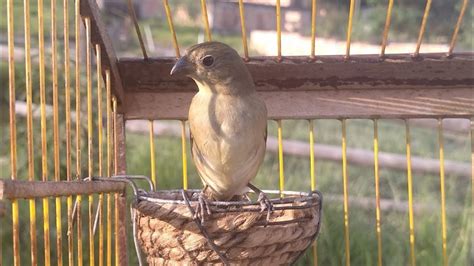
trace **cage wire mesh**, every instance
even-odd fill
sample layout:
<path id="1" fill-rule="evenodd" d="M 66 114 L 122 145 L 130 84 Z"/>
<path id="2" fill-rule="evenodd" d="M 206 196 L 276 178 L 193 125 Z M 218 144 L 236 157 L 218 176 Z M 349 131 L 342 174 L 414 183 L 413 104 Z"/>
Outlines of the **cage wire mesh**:
<path id="1" fill-rule="evenodd" d="M 78 181 L 91 176 L 108 177 L 128 173 L 149 175 L 157 188 L 199 188 L 201 184 L 190 159 L 186 109 L 195 87 L 187 81 L 169 79 L 168 72 L 177 57 L 193 42 L 214 40 L 227 42 L 240 51 L 255 79 L 259 93 L 269 107 L 267 155 L 255 182 L 262 187 L 283 190 L 322 190 L 327 203 L 320 238 L 298 263 L 305 264 L 422 264 L 465 265 L 473 262 L 473 157 L 472 42 L 472 5 L 469 0 L 439 2 L 428 0 L 420 5 L 405 1 L 338 1 L 336 7 L 323 0 L 293 1 L 131 1 L 99 1 L 100 7 L 94 0 L 58 1 L 4 0 L 1 6 L 1 90 L 0 205 L 1 227 L 0 265 L 17 265 L 136 264 L 127 211 L 124 185 L 105 181 Z M 227 21 L 232 21 L 233 34 L 226 33 Z M 425 44 L 426 39 L 443 43 L 438 45 Z M 342 42 L 332 41 L 331 31 Z M 362 45 L 365 36 L 373 45 Z M 304 37 L 297 36 L 290 31 L 300 31 Z M 147 15 L 157 9 L 157 17 Z M 397 46 L 397 41 L 412 43 Z M 376 21 L 376 26 L 363 22 Z M 257 30 L 268 26 L 269 31 Z"/>

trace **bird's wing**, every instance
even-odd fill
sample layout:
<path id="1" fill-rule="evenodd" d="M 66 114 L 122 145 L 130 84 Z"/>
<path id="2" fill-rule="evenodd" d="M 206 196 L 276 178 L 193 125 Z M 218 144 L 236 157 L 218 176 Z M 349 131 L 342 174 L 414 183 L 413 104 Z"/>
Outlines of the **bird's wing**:
<path id="1" fill-rule="evenodd" d="M 191 127 L 189 127 L 189 135 L 190 143 L 191 151 L 191 155 L 192 159 L 194 159 L 194 155 L 193 148 L 194 140 L 193 135 L 191 129 Z"/>
<path id="2" fill-rule="evenodd" d="M 267 127 L 265 127 L 265 131 L 264 136 L 265 147 L 266 147 L 267 139 L 267 135 L 268 131 Z"/>

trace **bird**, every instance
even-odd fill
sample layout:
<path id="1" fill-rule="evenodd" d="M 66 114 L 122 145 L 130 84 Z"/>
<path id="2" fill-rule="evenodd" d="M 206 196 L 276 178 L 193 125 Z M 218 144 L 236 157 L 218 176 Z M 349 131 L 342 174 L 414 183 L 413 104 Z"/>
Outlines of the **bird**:
<path id="1" fill-rule="evenodd" d="M 267 109 L 264 101 L 258 97 L 253 79 L 246 65 L 235 49 L 225 44 L 216 41 L 197 44 L 188 48 L 183 56 L 172 66 L 171 75 L 184 75 L 194 80 L 199 90 L 193 97 L 190 105 L 188 117 L 190 131 L 191 149 L 192 158 L 201 179 L 205 186 L 203 190 L 210 189 L 210 198 L 220 201 L 229 201 L 235 196 L 244 195 L 251 189 L 257 193 L 262 211 L 266 210 L 271 211 L 272 207 L 268 197 L 260 190 L 250 183 L 255 177 L 263 161 L 266 149 L 267 127 Z"/>

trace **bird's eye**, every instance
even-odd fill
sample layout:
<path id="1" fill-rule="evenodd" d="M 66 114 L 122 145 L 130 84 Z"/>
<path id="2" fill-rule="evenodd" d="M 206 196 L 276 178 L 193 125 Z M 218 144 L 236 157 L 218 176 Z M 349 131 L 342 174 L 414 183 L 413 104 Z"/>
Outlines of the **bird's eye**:
<path id="1" fill-rule="evenodd" d="M 214 62 L 214 58 L 212 56 L 209 55 L 205 56 L 202 60 L 202 64 L 207 67 L 211 66 Z"/>

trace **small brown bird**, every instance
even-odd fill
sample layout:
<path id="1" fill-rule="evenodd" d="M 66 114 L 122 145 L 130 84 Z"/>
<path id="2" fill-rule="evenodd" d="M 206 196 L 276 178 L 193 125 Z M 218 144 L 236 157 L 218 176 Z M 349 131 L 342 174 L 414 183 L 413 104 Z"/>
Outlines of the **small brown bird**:
<path id="1" fill-rule="evenodd" d="M 174 66 L 171 71 L 171 75 L 178 74 L 183 74 L 193 79 L 197 85 L 199 90 L 197 94 L 193 97 L 189 112 L 189 121 L 191 137 L 191 146 L 194 163 L 203 182 L 211 191 L 212 197 L 216 200 L 229 200 L 236 195 L 241 195 L 247 192 L 249 188 L 259 193 L 259 200 L 262 205 L 262 210 L 272 208 L 268 200 L 262 192 L 249 183 L 256 175 L 263 160 L 266 148 L 266 140 L 267 110 L 264 102 L 257 96 L 253 79 L 242 59 L 234 49 L 225 44 L 218 42 L 206 42 L 190 47 Z"/>

